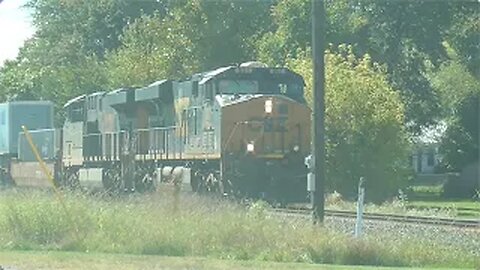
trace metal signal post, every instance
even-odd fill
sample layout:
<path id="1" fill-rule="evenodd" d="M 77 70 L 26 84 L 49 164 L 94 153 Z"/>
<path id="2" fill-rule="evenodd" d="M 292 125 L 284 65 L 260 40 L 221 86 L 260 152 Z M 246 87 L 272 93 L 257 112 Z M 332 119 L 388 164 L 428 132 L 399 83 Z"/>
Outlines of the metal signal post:
<path id="1" fill-rule="evenodd" d="M 324 124 L 325 104 L 324 100 L 325 90 L 325 65 L 324 61 L 325 41 L 326 32 L 325 29 L 325 11 L 324 0 L 312 0 L 312 44 L 313 66 L 313 79 L 314 83 L 313 94 L 314 101 L 313 124 L 313 153 L 315 160 L 314 174 L 315 176 L 315 190 L 313 193 L 313 215 L 314 223 L 323 222 L 324 218 L 324 195 L 325 169 L 325 138 L 324 134 L 325 130 Z"/>

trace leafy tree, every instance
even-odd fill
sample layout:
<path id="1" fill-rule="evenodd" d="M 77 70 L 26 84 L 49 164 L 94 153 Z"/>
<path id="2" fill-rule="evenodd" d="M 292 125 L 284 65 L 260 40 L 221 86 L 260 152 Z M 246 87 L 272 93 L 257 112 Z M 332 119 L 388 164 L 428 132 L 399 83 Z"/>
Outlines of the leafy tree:
<path id="1" fill-rule="evenodd" d="M 16 59 L 7 63 L 1 68 L 0 77 L 0 95 L 4 98 L 31 99 L 49 99 L 54 101 L 58 108 L 67 100 L 78 95 L 107 89 L 106 72 L 102 62 L 105 52 L 119 45 L 118 38 L 126 25 L 142 14 L 149 14 L 157 10 L 161 11 L 165 10 L 165 1 L 142 1 L 138 2 L 121 0 L 79 1 L 49 0 L 30 0 L 26 5 L 33 10 L 33 20 L 36 30 L 34 37 L 25 43 Z"/>
<path id="2" fill-rule="evenodd" d="M 367 198 L 376 201 L 388 198 L 396 192 L 398 188 L 403 187 L 406 183 L 408 145 L 404 128 L 404 108 L 400 96 L 389 84 L 385 70 L 371 60 L 368 54 L 359 59 L 353 54 L 351 47 L 339 46 L 338 53 L 330 51 L 325 54 L 326 64 L 326 151 L 327 157 L 326 162 L 327 186 L 331 191 L 336 190 L 348 196 L 352 196 L 356 189 L 359 178 L 363 175 L 367 180 Z M 306 81 L 306 98 L 311 104 L 312 100 L 312 64 L 308 53 L 297 59 L 290 59 L 288 65 L 294 70 L 303 75 Z"/>
<path id="3" fill-rule="evenodd" d="M 53 101 L 56 106 L 56 111 L 60 112 L 63 105 L 66 101 L 78 95 L 102 90 L 106 89 L 107 79 L 104 67 L 95 56 L 87 56 L 79 54 L 75 54 L 75 61 L 71 63 L 56 64 L 56 59 L 47 57 L 44 53 L 46 50 L 44 40 L 34 38 L 26 43 L 15 60 L 7 62 L 0 73 L 0 92 L 3 99 L 29 100 L 36 99 L 44 99 Z M 57 120 L 62 120 L 59 114 Z"/>
<path id="4" fill-rule="evenodd" d="M 33 23 L 37 29 L 36 36 L 42 39 L 48 40 L 51 44 L 55 44 L 58 48 L 58 43 L 73 43 L 78 51 L 84 54 L 89 55 L 93 54 L 100 58 L 102 58 L 106 51 L 117 48 L 120 44 L 119 38 L 123 32 L 123 28 L 132 22 L 137 18 L 144 14 L 151 14 L 155 12 L 166 13 L 166 0 L 148 1 L 110 0 L 87 1 L 83 0 L 79 1 L 63 0 L 29 0 L 26 6 L 33 10 Z"/>
<path id="5" fill-rule="evenodd" d="M 199 32 L 198 39 L 193 41 L 198 43 L 198 48 L 199 58 L 202 65 L 202 69 L 209 69 L 228 64 L 244 62 L 255 59 L 255 40 L 257 39 L 267 31 L 271 29 L 272 23 L 270 15 L 270 9 L 275 0 L 224 1 L 195 0 L 199 3 L 200 16 L 204 24 L 196 25 L 191 23 L 189 27 L 195 26 L 195 30 Z"/>
<path id="6" fill-rule="evenodd" d="M 458 105 L 456 116 L 451 119 L 441 144 L 440 150 L 443 156 L 443 160 L 442 163 L 446 170 L 451 171 L 459 172 L 466 166 L 471 164 L 474 162 L 479 160 L 479 149 L 480 111 L 479 107 L 480 101 L 480 91 L 469 95 Z"/>
<path id="7" fill-rule="evenodd" d="M 158 14 L 151 16 L 143 16 L 128 27 L 121 38 L 122 46 L 114 52 L 107 55 L 107 62 L 112 80 L 111 84 L 116 87 L 123 85 L 132 84 L 140 85 L 164 78 L 179 78 L 202 70 L 206 70 L 233 63 L 237 63 L 253 59 L 254 53 L 253 40 L 262 33 L 263 29 L 268 29 L 270 1 L 257 0 L 253 1 L 216 1 L 185 0 L 174 2 L 170 4 L 166 15 Z"/>
<path id="8" fill-rule="evenodd" d="M 450 2 L 425 0 L 416 1 L 336 0 L 338 1 L 326 1 L 327 41 L 335 47 L 340 44 L 351 44 L 356 55 L 369 54 L 375 62 L 385 65 L 389 82 L 399 91 L 406 106 L 406 121 L 413 124 L 411 131 L 416 132 L 423 126 L 435 123 L 440 112 L 439 99 L 426 76 L 426 72 L 430 65 L 437 66 L 447 59 L 444 44 L 448 31 L 458 16 L 464 18 L 469 22 L 478 22 L 468 14 L 472 13 L 473 7 L 470 3 L 461 1 Z M 274 7 L 272 13 L 275 24 L 275 30 L 264 35 L 257 43 L 259 59 L 272 65 L 284 65 L 287 58 L 295 58 L 298 52 L 310 46 L 311 35 L 310 22 L 311 5 L 309 0 L 281 0 Z M 466 37 L 467 43 L 460 38 L 454 39 L 469 48 L 464 50 L 473 53 L 473 44 L 477 44 L 472 26 Z M 460 27 L 474 25 L 478 27 L 478 23 L 460 24 Z M 451 30 L 457 33 L 462 32 Z"/>
<path id="9" fill-rule="evenodd" d="M 480 11 L 478 1 L 466 1 L 461 5 L 454 5 L 454 12 L 451 26 L 448 30 L 446 39 L 456 52 L 461 62 L 467 67 L 468 71 L 478 79 L 480 79 Z"/>
<path id="10" fill-rule="evenodd" d="M 455 56 L 460 59 L 452 60 L 444 63 L 436 73 L 431 78 L 432 84 L 441 97 L 444 117 L 447 123 L 447 129 L 442 139 L 441 144 L 440 151 L 443 157 L 442 163 L 444 168 L 448 171 L 460 171 L 466 166 L 479 159 L 479 133 L 480 113 L 479 109 L 480 95 L 480 81 L 475 78 L 461 61 L 461 57 Z"/>

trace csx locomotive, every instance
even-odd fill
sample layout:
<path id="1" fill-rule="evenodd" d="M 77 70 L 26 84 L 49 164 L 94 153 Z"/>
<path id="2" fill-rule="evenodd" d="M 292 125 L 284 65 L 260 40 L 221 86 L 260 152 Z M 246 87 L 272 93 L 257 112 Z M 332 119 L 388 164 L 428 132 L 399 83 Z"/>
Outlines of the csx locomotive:
<path id="1" fill-rule="evenodd" d="M 243 197 L 290 200 L 304 199 L 306 195 L 306 170 L 303 160 L 310 150 L 311 112 L 305 101 L 303 93 L 304 82 L 301 76 L 285 68 L 269 68 L 255 61 L 237 66 L 222 67 L 211 71 L 195 74 L 185 80 L 161 80 L 142 88 L 123 88 L 108 92 L 99 92 L 74 98 L 63 105 L 66 118 L 62 131 L 58 160 L 63 177 L 59 177 L 59 184 L 70 186 L 100 186 L 108 190 L 125 192 L 149 190 L 161 182 L 176 181 L 189 184 L 194 192 L 215 192 Z"/>

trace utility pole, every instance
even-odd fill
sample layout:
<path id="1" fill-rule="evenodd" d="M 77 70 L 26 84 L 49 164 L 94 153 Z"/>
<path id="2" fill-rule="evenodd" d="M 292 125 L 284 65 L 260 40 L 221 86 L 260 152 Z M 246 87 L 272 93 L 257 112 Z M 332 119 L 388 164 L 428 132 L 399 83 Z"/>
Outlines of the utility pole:
<path id="1" fill-rule="evenodd" d="M 325 129 L 324 124 L 325 104 L 324 100 L 325 90 L 325 65 L 324 61 L 325 41 L 326 30 L 325 29 L 325 11 L 324 0 L 312 0 L 312 43 L 313 65 L 313 75 L 314 85 L 313 94 L 314 100 L 313 123 L 313 151 L 315 163 L 314 173 L 315 177 L 315 190 L 313 193 L 313 217 L 314 223 L 318 222 L 322 223 L 324 219 L 324 195 L 325 169 Z"/>

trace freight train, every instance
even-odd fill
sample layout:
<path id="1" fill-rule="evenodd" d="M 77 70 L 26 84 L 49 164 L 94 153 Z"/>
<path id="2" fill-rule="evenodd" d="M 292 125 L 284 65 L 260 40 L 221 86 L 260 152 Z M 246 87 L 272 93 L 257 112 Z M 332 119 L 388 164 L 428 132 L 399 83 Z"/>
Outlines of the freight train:
<path id="1" fill-rule="evenodd" d="M 224 67 L 196 74 L 182 80 L 161 80 L 141 88 L 122 88 L 107 92 L 98 92 L 73 98 L 64 105 L 65 122 L 60 130 L 52 129 L 52 115 L 47 116 L 47 125 L 40 125 L 40 121 L 24 122 L 29 129 L 44 129 L 32 132 L 36 144 L 45 151 L 42 155 L 49 161 L 56 172 L 57 184 L 70 187 L 100 187 L 112 192 L 126 192 L 154 190 L 161 182 L 179 182 L 189 185 L 194 192 L 212 192 L 239 197 L 258 198 L 269 200 L 304 200 L 306 196 L 306 168 L 303 161 L 310 151 L 311 112 L 304 98 L 304 79 L 287 68 L 269 68 L 254 61 L 241 65 Z M 12 183 L 28 183 L 28 169 L 23 169 L 27 163 L 32 167 L 35 162 L 26 144 L 24 134 L 19 133 L 18 152 L 25 152 L 24 157 L 16 156 L 5 171 L 22 173 L 21 177 L 12 173 Z"/>

